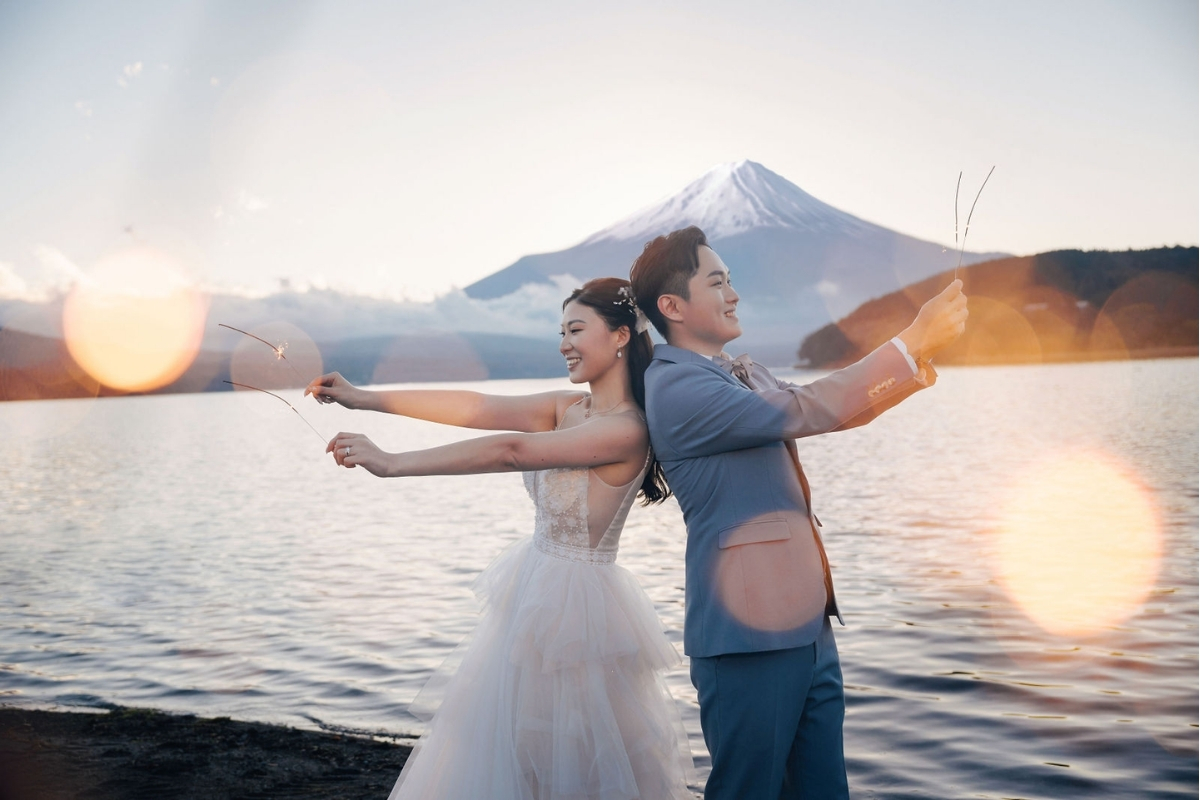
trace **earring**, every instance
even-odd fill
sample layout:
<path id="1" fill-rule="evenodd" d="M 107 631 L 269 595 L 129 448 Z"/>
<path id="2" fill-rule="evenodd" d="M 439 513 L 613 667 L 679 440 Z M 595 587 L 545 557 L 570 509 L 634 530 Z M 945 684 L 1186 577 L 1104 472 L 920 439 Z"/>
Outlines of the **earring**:
<path id="1" fill-rule="evenodd" d="M 618 358 L 622 358 L 623 356 L 622 352 L 619 348 L 617 351 L 617 356 Z"/>

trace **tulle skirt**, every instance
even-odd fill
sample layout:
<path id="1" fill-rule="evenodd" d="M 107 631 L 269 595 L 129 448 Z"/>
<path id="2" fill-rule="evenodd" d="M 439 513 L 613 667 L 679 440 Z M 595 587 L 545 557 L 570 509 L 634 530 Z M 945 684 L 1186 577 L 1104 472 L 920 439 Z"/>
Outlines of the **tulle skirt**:
<path id="1" fill-rule="evenodd" d="M 565 560 L 541 552 L 526 538 L 502 553 L 474 583 L 484 608 L 477 628 L 424 687 L 411 710 L 420 717 L 432 716 L 428 731 L 416 745 L 389 798 L 432 800 L 604 800 L 693 798 L 685 785 L 691 769 L 690 751 L 678 714 L 661 673 L 679 663 L 678 654 L 663 634 L 652 605 L 630 572 L 614 564 L 591 564 Z"/>

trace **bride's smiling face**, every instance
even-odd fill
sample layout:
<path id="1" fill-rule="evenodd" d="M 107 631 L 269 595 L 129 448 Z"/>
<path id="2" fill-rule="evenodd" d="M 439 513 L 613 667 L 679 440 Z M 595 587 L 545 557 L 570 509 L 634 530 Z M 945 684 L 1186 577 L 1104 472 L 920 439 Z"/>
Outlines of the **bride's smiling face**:
<path id="1" fill-rule="evenodd" d="M 562 337 L 559 350 L 565 358 L 570 381 L 577 384 L 594 381 L 616 366 L 624 367 L 624 361 L 616 356 L 619 349 L 623 350 L 628 341 L 627 329 L 610 330 L 604 320 L 590 307 L 577 302 L 571 302 L 565 307 L 562 322 Z"/>

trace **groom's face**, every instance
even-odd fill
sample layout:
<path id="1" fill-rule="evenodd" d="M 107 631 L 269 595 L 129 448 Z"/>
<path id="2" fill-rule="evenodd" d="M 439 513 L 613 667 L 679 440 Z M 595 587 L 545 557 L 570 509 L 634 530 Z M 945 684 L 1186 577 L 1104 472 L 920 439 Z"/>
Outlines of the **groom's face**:
<path id="1" fill-rule="evenodd" d="M 742 332 L 736 312 L 739 297 L 731 284 L 729 270 L 718 255 L 710 247 L 702 246 L 698 248 L 699 267 L 688 283 L 689 299 L 680 301 L 680 311 L 682 315 L 682 325 L 689 337 L 720 349 L 727 343 L 739 337 Z"/>

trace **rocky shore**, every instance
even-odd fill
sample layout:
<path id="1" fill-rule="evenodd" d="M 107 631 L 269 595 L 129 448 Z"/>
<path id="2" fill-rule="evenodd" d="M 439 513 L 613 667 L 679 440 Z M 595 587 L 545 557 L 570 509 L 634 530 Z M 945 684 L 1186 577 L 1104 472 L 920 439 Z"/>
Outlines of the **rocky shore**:
<path id="1" fill-rule="evenodd" d="M 0 800 L 52 800 L 74 798 L 93 800 L 146 800 L 320 798 L 385 800 L 412 747 L 348 735 L 307 731 L 273 725 L 167 714 L 143 709 L 117 708 L 105 713 L 43 711 L 0 707 Z"/>

